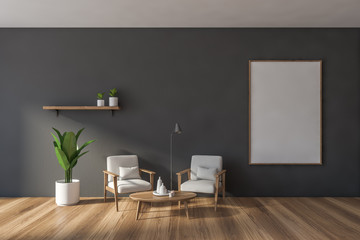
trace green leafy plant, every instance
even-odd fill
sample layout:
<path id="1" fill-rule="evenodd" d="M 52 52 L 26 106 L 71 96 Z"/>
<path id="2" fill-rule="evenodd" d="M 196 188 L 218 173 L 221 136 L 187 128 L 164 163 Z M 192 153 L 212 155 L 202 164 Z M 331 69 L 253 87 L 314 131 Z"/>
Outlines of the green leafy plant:
<path id="1" fill-rule="evenodd" d="M 58 137 L 51 133 L 55 141 L 53 143 L 55 148 L 55 152 L 59 163 L 61 167 L 65 170 L 65 182 L 68 183 L 72 182 L 72 170 L 76 165 L 79 158 L 88 152 L 88 151 L 81 153 L 82 150 L 91 143 L 96 140 L 92 140 L 85 143 L 79 148 L 77 144 L 78 139 L 84 128 L 79 130 L 76 135 L 72 132 L 64 132 L 62 135 L 57 129 L 53 128 L 53 130 L 57 133 Z"/>
<path id="2" fill-rule="evenodd" d="M 117 89 L 115 88 L 111 89 L 110 90 L 109 94 L 111 97 L 115 97 L 117 94 Z"/>
<path id="3" fill-rule="evenodd" d="M 99 100 L 103 100 L 104 94 L 106 93 L 97 93 L 97 97 Z"/>

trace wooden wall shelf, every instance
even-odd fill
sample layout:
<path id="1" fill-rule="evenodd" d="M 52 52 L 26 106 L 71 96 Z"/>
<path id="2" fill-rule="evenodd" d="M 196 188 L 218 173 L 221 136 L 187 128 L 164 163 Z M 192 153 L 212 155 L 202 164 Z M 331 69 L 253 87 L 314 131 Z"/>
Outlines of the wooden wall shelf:
<path id="1" fill-rule="evenodd" d="M 101 107 L 95 106 L 43 106 L 43 110 L 55 110 L 58 116 L 60 110 L 96 110 L 100 111 L 103 110 L 107 110 L 111 111 L 111 112 L 113 116 L 113 111 L 116 111 L 122 109 L 118 106 L 114 107 L 106 106 Z"/>

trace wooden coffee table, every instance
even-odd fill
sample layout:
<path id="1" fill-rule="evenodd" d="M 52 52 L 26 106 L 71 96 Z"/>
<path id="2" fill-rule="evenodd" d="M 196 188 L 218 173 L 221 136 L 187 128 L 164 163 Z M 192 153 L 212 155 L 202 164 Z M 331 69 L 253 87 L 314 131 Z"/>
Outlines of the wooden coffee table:
<path id="1" fill-rule="evenodd" d="M 180 192 L 176 191 L 174 197 L 164 196 L 155 196 L 152 191 L 149 191 L 145 192 L 141 192 L 130 194 L 129 198 L 130 197 L 133 200 L 138 202 L 137 207 L 136 218 L 134 219 L 138 220 L 139 214 L 141 207 L 142 202 L 157 203 L 162 202 L 184 202 L 185 210 L 187 218 L 189 218 L 188 207 L 188 201 L 191 199 L 195 198 L 198 194 L 191 192 L 183 192 L 185 191 Z"/>

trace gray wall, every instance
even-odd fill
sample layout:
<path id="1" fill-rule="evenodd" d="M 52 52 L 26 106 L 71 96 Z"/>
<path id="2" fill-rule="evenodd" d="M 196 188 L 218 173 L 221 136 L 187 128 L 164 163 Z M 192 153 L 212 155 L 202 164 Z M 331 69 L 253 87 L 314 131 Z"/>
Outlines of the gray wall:
<path id="1" fill-rule="evenodd" d="M 52 147 L 51 126 L 56 127 L 63 131 L 87 128 L 79 141 L 97 139 L 89 148 L 90 152 L 81 159 L 74 171 L 74 176 L 81 179 L 81 196 L 101 196 L 103 180 L 102 171 L 106 165 L 106 156 L 118 154 L 139 154 L 141 167 L 157 171 L 163 178 L 168 179 L 169 135 L 176 121 L 183 127 L 183 134 L 174 138 L 174 171 L 189 167 L 191 154 L 218 154 L 223 156 L 228 174 L 228 193 L 237 196 L 359 196 L 360 169 L 359 158 L 359 107 L 360 29 L 0 29 L 0 107 L 1 111 L 0 158 L 0 196 L 54 196 L 54 180 L 63 178 L 64 173 L 58 164 Z M 248 166 L 248 59 L 323 59 L 323 166 Z M 97 91 L 105 91 L 116 86 L 120 92 L 120 100 L 123 110 L 115 113 L 113 118 L 109 112 L 93 111 L 62 111 L 57 118 L 55 112 L 42 110 L 42 105 L 95 105 Z"/>

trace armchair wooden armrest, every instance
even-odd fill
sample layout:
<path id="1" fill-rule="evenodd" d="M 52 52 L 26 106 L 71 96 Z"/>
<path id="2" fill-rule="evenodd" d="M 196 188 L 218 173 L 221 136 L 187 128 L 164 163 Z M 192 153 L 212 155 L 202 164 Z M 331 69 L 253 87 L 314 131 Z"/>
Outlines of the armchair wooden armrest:
<path id="1" fill-rule="evenodd" d="M 153 191 L 154 187 L 154 176 L 156 173 L 156 172 L 144 169 L 140 169 L 139 168 L 140 172 L 144 172 L 149 174 L 150 176 L 151 191 Z"/>
<path id="2" fill-rule="evenodd" d="M 219 172 L 215 175 L 216 177 L 217 178 L 218 178 L 222 175 L 226 173 L 226 171 L 224 168 L 223 170 Z"/>
<path id="3" fill-rule="evenodd" d="M 105 170 L 103 170 L 103 173 L 106 175 L 110 175 L 114 177 L 119 177 L 119 175 L 109 171 Z"/>
<path id="4" fill-rule="evenodd" d="M 150 174 L 151 174 L 155 175 L 156 173 L 156 172 L 144 169 L 140 169 L 140 171 Z"/>
<path id="5" fill-rule="evenodd" d="M 191 169 L 189 168 L 190 169 L 186 169 L 176 173 L 176 174 L 178 177 L 178 191 L 181 191 L 181 179 L 182 181 L 181 176 L 186 173 L 187 173 L 187 174 L 189 181 L 191 177 L 190 172 L 191 174 Z"/>
<path id="6" fill-rule="evenodd" d="M 189 169 L 186 169 L 176 173 L 178 176 L 186 173 L 186 172 L 190 173 L 191 169 L 190 171 L 190 167 Z"/>

